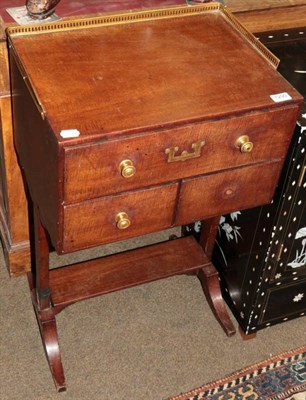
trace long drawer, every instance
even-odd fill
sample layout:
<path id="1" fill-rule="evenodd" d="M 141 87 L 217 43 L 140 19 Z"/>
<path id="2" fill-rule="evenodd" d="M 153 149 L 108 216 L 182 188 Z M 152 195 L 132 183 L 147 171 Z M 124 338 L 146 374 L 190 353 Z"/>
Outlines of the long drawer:
<path id="1" fill-rule="evenodd" d="M 288 148 L 288 136 L 296 117 L 296 109 L 288 108 L 287 116 L 281 109 L 267 113 L 254 113 L 238 117 L 188 125 L 174 129 L 130 136 L 125 138 L 97 143 L 66 148 L 64 165 L 65 171 L 64 202 L 67 204 L 127 191 L 189 177 L 270 160 L 283 158 Z M 251 152 L 243 152 L 236 140 L 242 137 L 252 143 L 254 147 Z M 287 117 L 291 112 L 291 118 Z"/>

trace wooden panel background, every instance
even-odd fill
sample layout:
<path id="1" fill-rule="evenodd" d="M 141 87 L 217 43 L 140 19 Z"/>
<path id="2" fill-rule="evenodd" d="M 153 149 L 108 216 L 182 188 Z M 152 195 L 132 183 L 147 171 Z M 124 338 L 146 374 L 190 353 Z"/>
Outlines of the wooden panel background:
<path id="1" fill-rule="evenodd" d="M 306 0 L 250 0 L 225 0 L 225 4 L 232 10 L 236 12 L 255 10 L 284 7 L 306 5 Z"/>

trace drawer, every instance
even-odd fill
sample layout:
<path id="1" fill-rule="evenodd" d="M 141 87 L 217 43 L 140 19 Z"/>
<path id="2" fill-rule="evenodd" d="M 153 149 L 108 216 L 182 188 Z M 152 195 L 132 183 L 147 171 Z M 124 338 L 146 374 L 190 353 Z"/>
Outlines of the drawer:
<path id="1" fill-rule="evenodd" d="M 64 202 L 67 204 L 162 183 L 170 182 L 174 180 L 226 169 L 284 157 L 288 146 L 288 141 L 296 116 L 296 109 L 290 107 L 285 114 L 283 109 L 262 113 L 254 113 L 234 118 L 187 125 L 174 129 L 134 135 L 116 140 L 65 148 L 65 171 Z M 243 153 L 236 145 L 237 138 L 247 135 L 254 146 L 250 153 Z M 173 161 L 169 162 L 170 153 Z M 126 178 L 122 175 L 131 175 Z M 121 164 L 126 160 L 130 162 Z"/>
<path id="2" fill-rule="evenodd" d="M 63 248 L 58 251 L 63 253 L 99 245 L 105 243 L 121 240 L 159 230 L 169 228 L 173 223 L 178 184 L 171 184 L 132 192 L 125 194 L 105 197 L 73 205 L 65 206 L 63 212 L 64 227 Z"/>
<path id="3" fill-rule="evenodd" d="M 192 221 L 200 220 L 219 215 L 267 203 L 272 199 L 282 164 L 282 162 L 273 162 L 269 163 L 246 167 L 221 173 L 217 173 L 197 178 L 183 180 L 180 195 L 176 223 L 178 225 L 188 224 Z"/>
<path id="4" fill-rule="evenodd" d="M 306 281 L 305 280 L 301 281 L 297 281 L 293 283 L 282 286 L 278 286 L 268 290 L 266 294 L 265 300 L 265 304 L 258 308 L 263 308 L 263 312 L 259 322 L 264 323 L 279 319 L 286 318 L 306 311 Z"/>

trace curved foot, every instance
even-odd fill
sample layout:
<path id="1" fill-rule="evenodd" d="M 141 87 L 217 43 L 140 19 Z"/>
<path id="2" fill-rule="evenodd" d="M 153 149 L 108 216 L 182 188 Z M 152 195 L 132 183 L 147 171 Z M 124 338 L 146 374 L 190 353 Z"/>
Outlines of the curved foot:
<path id="1" fill-rule="evenodd" d="M 32 293 L 33 304 L 37 319 L 44 348 L 47 359 L 51 372 L 56 389 L 58 392 L 62 392 L 66 390 L 66 386 L 65 379 L 59 346 L 57 331 L 56 321 L 53 308 L 45 310 L 39 310 L 35 298 L 35 290 L 33 290 Z"/>
<path id="2" fill-rule="evenodd" d="M 218 273 L 216 269 L 211 262 L 208 265 L 198 271 L 198 276 L 201 282 L 202 287 L 208 302 L 216 318 L 220 324 L 227 336 L 235 335 L 236 331 L 226 309 L 224 301 L 221 292 Z"/>
<path id="3" fill-rule="evenodd" d="M 58 341 L 57 331 L 55 317 L 54 320 L 49 321 L 45 322 L 41 322 L 40 326 L 40 330 L 43 343 L 45 350 L 46 355 L 48 362 L 52 375 L 56 389 L 59 392 L 65 391 L 66 387 L 65 378 L 62 364 L 60 352 Z"/>

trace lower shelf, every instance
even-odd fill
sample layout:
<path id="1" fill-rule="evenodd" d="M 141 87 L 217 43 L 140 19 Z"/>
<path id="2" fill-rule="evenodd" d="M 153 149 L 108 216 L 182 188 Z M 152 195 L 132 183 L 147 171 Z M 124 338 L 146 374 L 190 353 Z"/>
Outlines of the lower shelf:
<path id="1" fill-rule="evenodd" d="M 59 311 L 63 308 L 78 301 L 107 293 L 179 274 L 186 273 L 202 268 L 209 263 L 209 261 L 203 250 L 193 237 L 189 236 L 117 254 L 56 269 L 50 271 L 50 284 L 52 296 L 52 300 L 55 310 Z"/>

